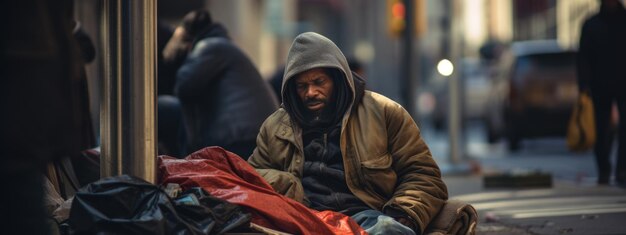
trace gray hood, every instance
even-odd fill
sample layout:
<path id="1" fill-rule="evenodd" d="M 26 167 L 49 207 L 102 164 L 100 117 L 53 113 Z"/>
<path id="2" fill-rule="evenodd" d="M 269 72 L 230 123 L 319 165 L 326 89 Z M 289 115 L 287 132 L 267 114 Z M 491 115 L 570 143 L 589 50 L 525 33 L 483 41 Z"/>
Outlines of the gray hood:
<path id="1" fill-rule="evenodd" d="M 355 88 L 355 79 L 349 68 L 346 58 L 338 47 L 329 39 L 319 34 L 313 32 L 301 33 L 296 37 L 289 51 L 283 79 L 281 93 L 284 107 L 290 115 L 294 116 L 299 106 L 295 93 L 289 85 L 291 80 L 299 73 L 315 68 L 330 68 L 337 72 L 332 74 L 336 84 L 335 86 L 346 91 L 337 93 L 344 93 L 344 99 L 340 98 L 338 102 L 339 107 L 334 107 L 342 111 L 342 115 L 337 115 L 340 119 L 348 113 L 347 111 L 355 102 L 355 97 L 359 97 L 359 94 L 363 92 L 363 87 Z M 360 84 L 365 85 L 363 81 L 358 78 Z M 295 120 L 301 120 L 296 114 Z M 340 104 L 345 102 L 345 105 Z"/>
<path id="2" fill-rule="evenodd" d="M 283 100 L 285 96 L 285 85 L 291 78 L 300 73 L 311 69 L 320 67 L 335 68 L 341 71 L 345 77 L 352 92 L 354 93 L 354 82 L 346 58 L 338 47 L 329 39 L 317 33 L 311 32 L 307 32 L 299 35 L 295 38 L 288 54 L 283 80 L 281 92 Z"/>

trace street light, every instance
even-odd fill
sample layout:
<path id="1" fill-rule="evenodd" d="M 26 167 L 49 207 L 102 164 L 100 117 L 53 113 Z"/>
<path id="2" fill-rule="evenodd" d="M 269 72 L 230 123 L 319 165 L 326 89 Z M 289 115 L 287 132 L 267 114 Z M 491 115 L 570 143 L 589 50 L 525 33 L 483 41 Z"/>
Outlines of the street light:
<path id="1" fill-rule="evenodd" d="M 437 71 L 442 75 L 446 77 L 450 76 L 454 71 L 454 66 L 451 61 L 450 61 L 447 59 L 443 59 L 437 63 Z"/>

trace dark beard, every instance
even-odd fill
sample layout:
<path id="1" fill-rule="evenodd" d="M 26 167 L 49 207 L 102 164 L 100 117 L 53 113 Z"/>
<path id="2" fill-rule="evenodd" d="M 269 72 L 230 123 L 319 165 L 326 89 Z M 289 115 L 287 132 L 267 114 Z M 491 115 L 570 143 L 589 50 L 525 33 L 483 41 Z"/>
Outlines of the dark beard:
<path id="1" fill-rule="evenodd" d="M 311 104 L 318 103 L 322 103 L 324 104 L 324 108 L 321 108 L 323 109 L 316 112 L 311 111 L 307 108 L 308 111 L 312 113 L 313 113 L 314 117 L 316 115 L 320 115 L 329 105 L 327 100 L 325 99 L 319 99 L 311 98 L 313 99 L 308 99 L 303 102 L 305 107 L 307 107 Z"/>
<path id="2" fill-rule="evenodd" d="M 334 113 L 335 105 L 325 102 L 324 108 L 321 111 L 317 112 L 313 112 L 305 108 L 304 107 L 304 112 L 303 112 L 305 120 L 310 126 L 315 127 L 323 127 L 331 125 L 332 120 L 334 119 L 334 115 L 337 115 L 335 111 Z M 314 101 L 309 101 L 312 102 Z"/>

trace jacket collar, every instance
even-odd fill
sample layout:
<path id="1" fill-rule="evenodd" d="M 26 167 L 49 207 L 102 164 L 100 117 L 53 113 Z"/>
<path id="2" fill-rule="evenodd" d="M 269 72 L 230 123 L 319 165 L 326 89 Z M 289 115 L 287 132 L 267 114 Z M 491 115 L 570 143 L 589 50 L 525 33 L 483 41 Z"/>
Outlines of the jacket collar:
<path id="1" fill-rule="evenodd" d="M 276 130 L 275 134 L 278 138 L 292 142 L 295 142 L 294 129 L 294 128 L 298 128 L 297 125 L 292 125 L 292 121 L 290 117 L 287 113 L 288 112 L 284 112 L 284 114 L 280 119 L 278 128 Z"/>
<path id="2" fill-rule="evenodd" d="M 230 40 L 230 38 L 228 34 L 228 31 L 219 23 L 213 23 L 200 32 L 195 38 L 192 43 L 194 45 L 199 41 L 206 38 L 222 38 Z"/>
<path id="3" fill-rule="evenodd" d="M 278 128 L 276 128 L 275 136 L 280 139 L 287 141 L 293 144 L 301 151 L 303 150 L 302 138 L 296 138 L 301 136 L 302 130 L 298 125 L 296 125 L 287 112 L 283 108 L 283 114 L 280 118 Z"/>

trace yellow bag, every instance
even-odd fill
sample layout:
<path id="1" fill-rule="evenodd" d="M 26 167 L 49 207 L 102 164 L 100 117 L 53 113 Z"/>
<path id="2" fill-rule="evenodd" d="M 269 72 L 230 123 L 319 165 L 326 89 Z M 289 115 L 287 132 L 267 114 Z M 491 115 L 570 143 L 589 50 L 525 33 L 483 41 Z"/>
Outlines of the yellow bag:
<path id="1" fill-rule="evenodd" d="M 596 139 L 595 120 L 593 103 L 590 95 L 586 92 L 582 92 L 579 96 L 577 104 L 575 105 L 569 121 L 567 132 L 567 145 L 570 150 L 575 151 L 585 151 L 590 149 L 594 146 Z"/>

